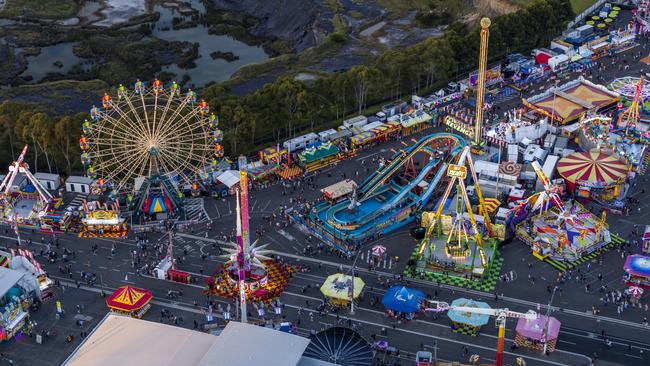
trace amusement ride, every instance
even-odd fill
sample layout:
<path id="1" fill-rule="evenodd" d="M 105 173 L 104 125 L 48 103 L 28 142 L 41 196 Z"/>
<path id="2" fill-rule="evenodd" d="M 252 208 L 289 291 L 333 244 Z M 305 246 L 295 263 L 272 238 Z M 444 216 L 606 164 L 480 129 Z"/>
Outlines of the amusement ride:
<path id="1" fill-rule="evenodd" d="M 149 87 L 139 79 L 131 90 L 122 85 L 118 87 L 116 98 L 108 94 L 103 95 L 101 108 L 94 105 L 90 111 L 91 119 L 83 122 L 83 134 L 80 139 L 81 159 L 88 177 L 94 180 L 90 190 L 97 196 L 108 193 L 109 199 L 127 203 L 136 223 L 143 216 L 161 219 L 172 217 L 184 219 L 184 191 L 188 188 L 194 193 L 199 192 L 201 183 L 210 181 L 218 163 L 224 156 L 224 150 L 222 145 L 223 133 L 218 127 L 219 123 L 217 116 L 210 112 L 207 101 L 197 99 L 196 93 L 191 90 L 184 93 L 174 81 L 166 88 L 160 80 L 154 80 Z"/>
<path id="2" fill-rule="evenodd" d="M 454 263 L 453 271 L 464 272 L 468 271 L 478 276 L 482 275 L 490 262 L 490 258 L 495 249 L 493 244 L 488 250 L 484 237 L 492 237 L 503 236 L 498 234 L 486 210 L 485 200 L 481 192 L 479 182 L 471 155 L 471 147 L 467 146 L 462 149 L 455 164 L 449 164 L 446 170 L 446 176 L 451 179 L 446 183 L 446 188 L 436 207 L 435 212 L 424 212 L 422 226 L 427 228 L 424 239 L 419 247 L 419 258 L 427 262 L 427 267 L 449 267 L 446 263 Z M 482 216 L 478 216 L 474 214 L 465 183 L 468 168 L 472 177 L 474 184 L 475 193 L 478 198 L 478 209 Z M 442 215 L 454 186 L 456 190 L 456 203 L 454 215 Z M 443 243 L 439 240 L 444 233 L 446 237 Z M 477 224 L 480 218 L 481 225 Z M 477 254 L 479 259 L 476 263 Z"/>
<path id="3" fill-rule="evenodd" d="M 56 228 L 49 219 L 53 210 L 62 201 L 58 198 L 55 198 L 32 174 L 29 169 L 29 166 L 25 160 L 28 147 L 26 144 L 17 160 L 12 163 L 9 167 L 9 172 L 4 178 L 0 184 L 0 216 L 2 220 L 10 224 L 13 228 L 18 238 L 20 244 L 19 226 L 24 226 L 35 228 L 47 229 L 53 232 Z M 22 175 L 26 178 L 20 182 Z M 59 220 L 55 220 L 57 225 Z M 14 186 L 19 183 L 18 187 Z"/>

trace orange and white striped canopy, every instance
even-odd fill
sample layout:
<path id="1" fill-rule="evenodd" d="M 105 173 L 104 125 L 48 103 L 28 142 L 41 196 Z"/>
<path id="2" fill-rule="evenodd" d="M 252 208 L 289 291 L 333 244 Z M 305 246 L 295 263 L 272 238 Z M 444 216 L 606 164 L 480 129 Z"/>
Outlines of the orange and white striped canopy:
<path id="1" fill-rule="evenodd" d="M 620 180 L 625 178 L 628 172 L 628 167 L 626 163 L 618 159 L 616 156 L 602 152 L 598 150 L 593 150 L 589 152 L 577 152 L 569 155 L 559 160 L 557 167 L 558 173 L 569 183 L 585 184 L 595 186 L 607 186 L 619 184 Z"/>

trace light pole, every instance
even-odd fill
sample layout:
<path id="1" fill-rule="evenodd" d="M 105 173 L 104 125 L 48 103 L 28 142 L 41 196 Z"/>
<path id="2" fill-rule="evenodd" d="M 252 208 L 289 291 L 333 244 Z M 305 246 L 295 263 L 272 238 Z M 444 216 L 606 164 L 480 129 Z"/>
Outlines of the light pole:
<path id="1" fill-rule="evenodd" d="M 351 280 L 349 297 L 351 305 L 350 312 L 350 314 L 354 315 L 354 269 L 355 269 L 358 258 L 359 258 L 360 250 L 356 251 L 355 259 L 353 263 L 350 272 L 351 270 Z"/>
<path id="2" fill-rule="evenodd" d="M 544 329 L 544 340 L 543 353 L 545 354 L 547 353 L 548 345 L 548 327 L 550 319 L 550 315 L 552 307 L 552 303 L 554 298 L 554 296 L 559 286 L 555 286 L 552 292 L 548 307 L 547 306 L 546 319 Z"/>

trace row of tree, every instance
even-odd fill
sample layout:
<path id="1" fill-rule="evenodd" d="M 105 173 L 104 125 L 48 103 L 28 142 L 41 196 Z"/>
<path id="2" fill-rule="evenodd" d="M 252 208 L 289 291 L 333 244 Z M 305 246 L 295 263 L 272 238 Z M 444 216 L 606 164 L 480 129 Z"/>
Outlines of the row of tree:
<path id="1" fill-rule="evenodd" d="M 234 96 L 224 85 L 212 85 L 200 93 L 219 114 L 225 134 L 224 142 L 227 154 L 233 156 L 258 150 L 265 145 L 272 145 L 310 130 L 321 130 L 339 124 L 344 117 L 361 113 L 370 105 L 436 90 L 452 79 L 459 78 L 476 68 L 479 45 L 478 25 L 470 27 L 457 23 L 450 26 L 443 37 L 428 39 L 411 47 L 388 50 L 368 64 L 356 66 L 343 73 L 335 73 L 321 77 L 308 84 L 289 77 L 282 77 L 245 96 Z M 30 161 L 35 169 L 67 172 L 80 171 L 78 139 L 85 114 L 59 117 L 52 117 L 48 108 L 6 101 L 0 104 L 0 121 L 4 127 L 0 137 L 0 156 L 3 163 L 10 163 L 24 144 L 30 144 Z M 573 16 L 569 0 L 539 0 L 525 9 L 493 19 L 490 38 L 489 55 L 492 62 L 501 59 L 508 53 L 517 52 L 527 53 L 533 48 L 548 45 L 553 38 L 561 33 Z"/>
<path id="2" fill-rule="evenodd" d="M 79 139 L 83 120 L 88 116 L 84 113 L 53 117 L 49 109 L 30 104 L 5 101 L 0 104 L 0 125 L 2 129 L 0 133 L 0 154 L 6 164 L 17 159 L 24 145 L 30 145 L 26 160 L 30 163 L 32 171 L 51 172 L 66 172 L 81 171 Z"/>

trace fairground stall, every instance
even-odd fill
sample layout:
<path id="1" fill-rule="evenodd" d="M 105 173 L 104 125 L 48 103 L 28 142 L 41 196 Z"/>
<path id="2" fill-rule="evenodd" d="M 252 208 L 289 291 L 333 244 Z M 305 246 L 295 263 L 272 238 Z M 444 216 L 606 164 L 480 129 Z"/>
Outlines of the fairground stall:
<path id="1" fill-rule="evenodd" d="M 42 302 L 46 302 L 54 296 L 54 282 L 50 279 L 45 271 L 41 267 L 40 263 L 36 261 L 32 252 L 28 250 L 18 249 L 17 251 L 10 249 L 11 254 L 0 252 L 8 258 L 8 268 L 24 274 L 20 284 L 29 296 Z"/>
<path id="2" fill-rule="evenodd" d="M 86 202 L 84 199 L 81 204 L 83 208 L 81 221 L 82 225 L 79 233 L 79 237 L 88 238 L 95 238 L 99 237 L 112 238 L 123 238 L 127 236 L 129 231 L 129 227 L 124 218 L 120 216 L 119 206 L 117 202 L 113 202 L 109 207 L 107 204 L 102 204 L 97 201 Z"/>
<path id="3" fill-rule="evenodd" d="M 308 172 L 314 171 L 325 167 L 338 161 L 343 159 L 344 157 L 337 145 L 330 142 L 322 143 L 317 146 L 310 147 L 306 149 L 298 154 L 298 161 L 301 167 L 302 167 Z"/>
<path id="4" fill-rule="evenodd" d="M 32 298 L 20 284 L 24 276 L 21 272 L 2 267 L 0 267 L 0 342 L 6 341 L 11 339 L 21 332 L 27 330 L 30 325 L 28 309 L 32 302 Z"/>
<path id="5" fill-rule="evenodd" d="M 321 189 L 321 192 L 324 198 L 329 202 L 335 202 L 341 198 L 351 194 L 355 190 L 358 188 L 357 183 L 350 179 L 346 179 Z"/>
<path id="6" fill-rule="evenodd" d="M 560 159 L 557 165 L 557 171 L 566 183 L 567 189 L 577 197 L 602 201 L 616 200 L 620 198 L 621 190 L 625 183 L 630 169 L 628 165 L 617 157 L 599 150 L 594 149 L 588 152 L 576 152 Z"/>
<path id="7" fill-rule="evenodd" d="M 259 157 L 262 162 L 266 164 L 270 164 L 274 163 L 276 164 L 280 164 L 287 159 L 288 155 L 288 150 L 279 146 L 275 147 L 271 147 L 264 149 L 259 152 Z"/>
<path id="8" fill-rule="evenodd" d="M 576 121 L 588 112 L 595 110 L 599 110 L 613 105 L 620 100 L 620 95 L 608 89 L 604 86 L 593 83 L 581 77 L 577 79 L 556 87 L 551 88 L 542 93 L 523 100 L 524 105 L 533 110 L 549 118 L 551 123 L 566 124 Z"/>
<path id="9" fill-rule="evenodd" d="M 627 256 L 623 269 L 625 270 L 624 279 L 629 286 L 637 286 L 646 289 L 650 289 L 650 257 L 648 256 L 637 254 Z"/>
<path id="10" fill-rule="evenodd" d="M 556 318 L 539 315 L 535 320 L 531 320 L 523 318 L 519 318 L 516 327 L 516 335 L 514 341 L 517 346 L 528 348 L 536 351 L 543 352 L 546 344 L 546 351 L 551 352 L 555 350 L 561 324 Z"/>
<path id="11" fill-rule="evenodd" d="M 389 118 L 389 121 L 395 121 L 401 123 L 401 136 L 407 136 L 419 132 L 420 132 L 430 126 L 428 122 L 432 120 L 432 116 L 425 112 L 420 110 L 416 110 L 408 114 L 403 114 L 399 115 Z"/>
<path id="12" fill-rule="evenodd" d="M 401 286 L 393 286 L 387 290 L 381 301 L 382 305 L 386 308 L 387 317 L 407 320 L 413 320 L 421 310 L 422 301 L 425 297 L 425 295 L 422 291 Z"/>
<path id="13" fill-rule="evenodd" d="M 465 335 L 476 336 L 478 335 L 482 327 L 488 323 L 490 316 L 486 314 L 480 314 L 476 312 L 464 312 L 456 310 L 448 310 L 448 316 L 452 322 L 452 330 L 455 332 L 460 333 Z M 458 307 L 465 307 L 476 308 L 491 309 L 488 303 L 476 301 L 466 298 L 461 298 L 454 300 L 451 304 L 451 308 Z"/>
<path id="14" fill-rule="evenodd" d="M 150 302 L 153 297 L 151 292 L 147 290 L 128 285 L 120 287 L 106 299 L 106 303 L 110 310 L 115 313 L 126 315 L 136 318 L 141 318 L 150 308 Z"/>
<path id="15" fill-rule="evenodd" d="M 341 273 L 337 273 L 332 275 L 328 276 L 320 288 L 321 293 L 328 299 L 329 303 L 335 306 L 345 307 L 349 305 L 351 301 L 356 301 L 360 295 L 366 283 L 359 277 L 354 277 Z"/>

